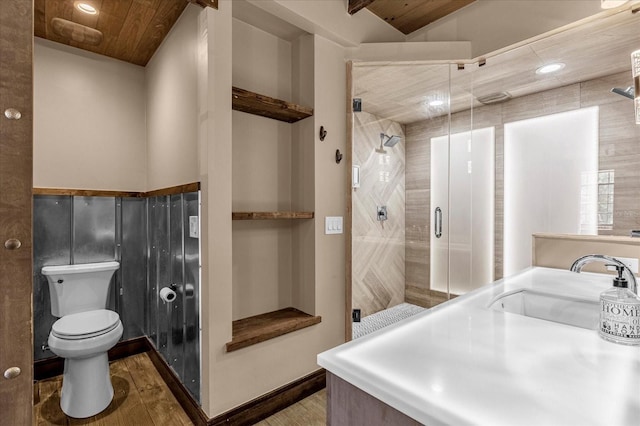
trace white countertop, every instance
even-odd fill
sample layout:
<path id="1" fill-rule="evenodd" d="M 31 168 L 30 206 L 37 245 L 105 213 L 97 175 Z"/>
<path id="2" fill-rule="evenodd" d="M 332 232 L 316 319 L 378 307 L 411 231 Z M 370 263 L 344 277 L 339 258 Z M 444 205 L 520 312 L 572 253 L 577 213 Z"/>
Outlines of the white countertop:
<path id="1" fill-rule="evenodd" d="M 507 291 L 523 288 L 598 300 L 600 293 L 611 286 L 612 276 L 543 268 L 531 268 L 519 274 L 496 282 L 372 334 L 347 343 L 318 355 L 318 364 L 330 372 L 420 422 L 431 425 L 446 424 L 513 425 L 640 425 L 640 347 L 614 344 L 601 339 L 596 331 L 488 309 L 488 304 L 496 296 Z"/>

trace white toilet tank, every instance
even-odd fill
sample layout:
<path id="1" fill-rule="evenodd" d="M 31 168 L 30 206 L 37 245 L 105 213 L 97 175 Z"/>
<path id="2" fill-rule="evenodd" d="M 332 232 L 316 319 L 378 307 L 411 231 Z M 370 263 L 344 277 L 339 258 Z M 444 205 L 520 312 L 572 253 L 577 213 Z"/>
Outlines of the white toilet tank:
<path id="1" fill-rule="evenodd" d="M 105 309 L 107 302 L 111 278 L 120 265 L 117 261 L 106 262 L 55 266 L 46 266 L 42 268 L 42 274 L 48 279 L 51 303 L 51 312 L 53 316 L 60 317 L 76 313 L 99 309 Z"/>

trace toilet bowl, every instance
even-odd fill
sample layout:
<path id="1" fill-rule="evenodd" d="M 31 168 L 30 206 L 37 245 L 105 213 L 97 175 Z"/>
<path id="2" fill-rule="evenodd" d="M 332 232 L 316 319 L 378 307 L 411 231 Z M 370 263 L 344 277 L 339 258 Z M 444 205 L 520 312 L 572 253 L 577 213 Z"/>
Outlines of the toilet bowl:
<path id="1" fill-rule="evenodd" d="M 55 354 L 65 359 L 64 364 L 64 371 L 60 405 L 64 413 L 71 417 L 78 418 L 90 417 L 104 410 L 110 403 L 113 397 L 113 388 L 111 384 L 107 351 L 115 345 L 123 334 L 123 327 L 118 314 L 112 311 L 103 309 L 88 311 L 64 316 L 54 323 L 48 341 L 50 350 Z"/>
<path id="2" fill-rule="evenodd" d="M 114 393 L 110 377 L 107 351 L 115 345 L 123 334 L 123 326 L 117 313 L 106 309 L 111 281 L 115 271 L 120 267 L 119 261 L 83 264 L 50 266 L 42 267 L 42 273 L 47 279 L 49 285 L 52 315 L 59 318 L 53 325 L 48 340 L 49 349 L 55 354 L 65 359 L 60 405 L 63 412 L 70 417 L 79 418 L 91 417 L 101 412 L 110 404 Z"/>

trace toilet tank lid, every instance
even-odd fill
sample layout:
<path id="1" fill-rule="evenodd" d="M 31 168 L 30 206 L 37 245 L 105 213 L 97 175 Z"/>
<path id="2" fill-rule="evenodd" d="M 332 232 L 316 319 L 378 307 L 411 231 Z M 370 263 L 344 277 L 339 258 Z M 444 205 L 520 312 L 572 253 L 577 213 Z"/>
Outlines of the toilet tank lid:
<path id="1" fill-rule="evenodd" d="M 82 264 L 50 266 L 44 266 L 42 269 L 42 274 L 45 275 L 74 274 L 96 272 L 112 270 L 117 270 L 120 265 L 118 261 L 111 261 L 107 262 L 90 263 Z"/>

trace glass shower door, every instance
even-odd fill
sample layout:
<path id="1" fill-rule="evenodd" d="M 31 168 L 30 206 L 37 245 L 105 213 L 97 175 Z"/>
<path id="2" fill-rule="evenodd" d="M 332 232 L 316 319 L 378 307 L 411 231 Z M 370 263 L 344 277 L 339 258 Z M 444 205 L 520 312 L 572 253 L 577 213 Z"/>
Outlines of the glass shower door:
<path id="1" fill-rule="evenodd" d="M 494 280 L 495 150 L 495 131 L 493 126 L 476 128 L 473 111 L 476 101 L 472 94 L 475 65 L 467 65 L 463 71 L 456 65 L 451 67 L 449 117 L 449 128 L 447 134 L 431 138 L 431 183 L 430 187 L 431 227 L 431 289 L 437 292 L 455 295 L 461 295 Z"/>

